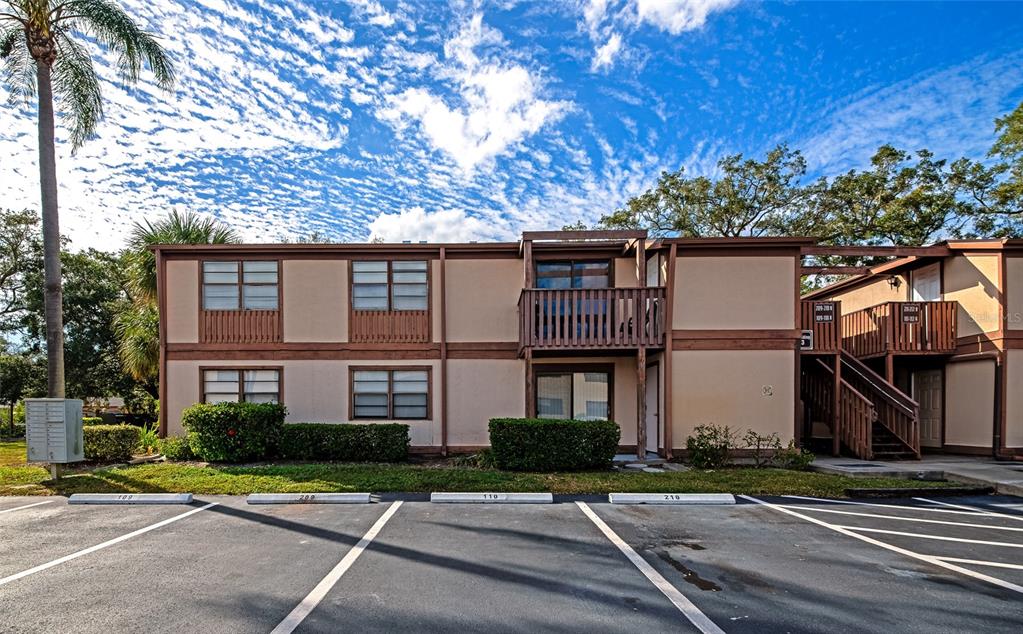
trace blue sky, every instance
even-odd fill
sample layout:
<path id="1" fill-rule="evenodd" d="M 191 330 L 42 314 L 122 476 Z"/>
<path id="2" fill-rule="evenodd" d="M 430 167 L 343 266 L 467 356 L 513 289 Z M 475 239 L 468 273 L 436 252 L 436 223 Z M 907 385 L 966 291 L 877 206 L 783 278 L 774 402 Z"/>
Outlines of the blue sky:
<path id="1" fill-rule="evenodd" d="M 132 222 L 177 208 L 212 214 L 238 227 L 248 241 L 271 242 L 318 232 L 334 240 L 512 240 L 523 229 L 557 228 L 578 220 L 590 223 L 654 183 L 661 170 L 683 167 L 693 174 L 710 174 L 724 153 L 759 155 L 782 141 L 804 152 L 813 176 L 864 167 L 878 145 L 887 141 L 909 150 L 925 147 L 950 158 L 983 155 L 993 138 L 993 119 L 1023 102 L 1023 3 L 794 3 L 721 0 L 597 0 L 529 2 L 289 2 L 269 0 L 122 0 L 122 6 L 160 36 L 176 62 L 180 81 L 171 95 L 146 82 L 127 90 L 111 78 L 105 86 L 106 115 L 97 135 L 74 157 L 65 143 L 57 152 L 63 229 L 78 247 L 119 248 Z M 0 105 L 0 206 L 37 207 L 39 201 L 33 106 Z M 109 76 L 103 51 L 96 49 L 97 65 Z"/>

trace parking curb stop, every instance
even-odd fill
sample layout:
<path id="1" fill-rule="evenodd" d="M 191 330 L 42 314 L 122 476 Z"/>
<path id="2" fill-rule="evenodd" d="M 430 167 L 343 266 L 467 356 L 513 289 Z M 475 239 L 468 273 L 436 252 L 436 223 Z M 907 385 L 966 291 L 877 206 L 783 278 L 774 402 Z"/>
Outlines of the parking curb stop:
<path id="1" fill-rule="evenodd" d="M 247 504 L 367 504 L 371 502 L 371 493 L 254 493 L 247 496 L 246 500 Z"/>
<path id="2" fill-rule="evenodd" d="M 716 493 L 712 494 L 652 493 L 609 493 L 609 500 L 610 504 L 646 504 L 669 505 L 719 505 L 736 504 L 735 497 L 731 494 Z"/>
<path id="3" fill-rule="evenodd" d="M 68 500 L 68 504 L 124 504 L 128 505 L 135 504 L 190 504 L 193 500 L 193 493 L 121 493 L 117 494 L 72 494 Z"/>
<path id="4" fill-rule="evenodd" d="M 480 504 L 553 504 L 553 497 L 552 493 L 498 493 L 490 492 L 474 493 L 452 492 L 433 492 L 430 499 L 431 503 L 457 503 Z"/>

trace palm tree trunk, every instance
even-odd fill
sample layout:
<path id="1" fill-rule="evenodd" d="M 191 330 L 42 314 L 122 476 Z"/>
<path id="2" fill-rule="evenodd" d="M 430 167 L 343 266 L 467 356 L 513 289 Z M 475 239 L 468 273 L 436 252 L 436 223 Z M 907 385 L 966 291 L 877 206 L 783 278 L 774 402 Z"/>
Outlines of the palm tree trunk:
<path id="1" fill-rule="evenodd" d="M 63 348 L 62 292 L 61 277 L 59 217 L 58 212 L 53 101 L 50 66 L 44 62 L 36 61 L 39 106 L 38 119 L 39 154 L 42 212 L 42 224 L 44 255 L 44 294 L 47 352 L 47 393 L 50 398 L 63 398 L 65 394 Z"/>

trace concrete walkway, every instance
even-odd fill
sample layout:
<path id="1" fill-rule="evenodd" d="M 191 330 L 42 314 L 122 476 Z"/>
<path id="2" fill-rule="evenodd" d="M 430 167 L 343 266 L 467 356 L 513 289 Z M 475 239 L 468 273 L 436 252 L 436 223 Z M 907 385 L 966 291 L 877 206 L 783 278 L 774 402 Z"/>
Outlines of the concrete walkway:
<path id="1" fill-rule="evenodd" d="M 898 477 L 918 479 L 945 479 L 970 484 L 993 486 L 998 494 L 1023 496 L 1023 462 L 998 461 L 985 457 L 965 456 L 925 455 L 921 461 L 868 461 L 846 457 L 818 456 L 811 468 L 816 471 L 856 477 Z"/>

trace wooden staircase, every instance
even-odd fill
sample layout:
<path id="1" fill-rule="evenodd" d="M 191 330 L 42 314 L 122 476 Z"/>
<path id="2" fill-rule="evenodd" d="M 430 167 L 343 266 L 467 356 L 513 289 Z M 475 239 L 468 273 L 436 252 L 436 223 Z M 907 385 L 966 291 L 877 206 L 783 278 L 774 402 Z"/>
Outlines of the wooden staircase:
<path id="1" fill-rule="evenodd" d="M 802 399 L 811 421 L 824 422 L 831 428 L 834 454 L 839 455 L 843 448 L 858 458 L 870 460 L 920 459 L 919 430 L 919 409 L 916 402 L 848 352 L 843 351 L 838 358 L 839 364 L 838 399 L 834 393 L 836 384 L 834 368 L 821 358 L 806 358 L 801 374 Z"/>

